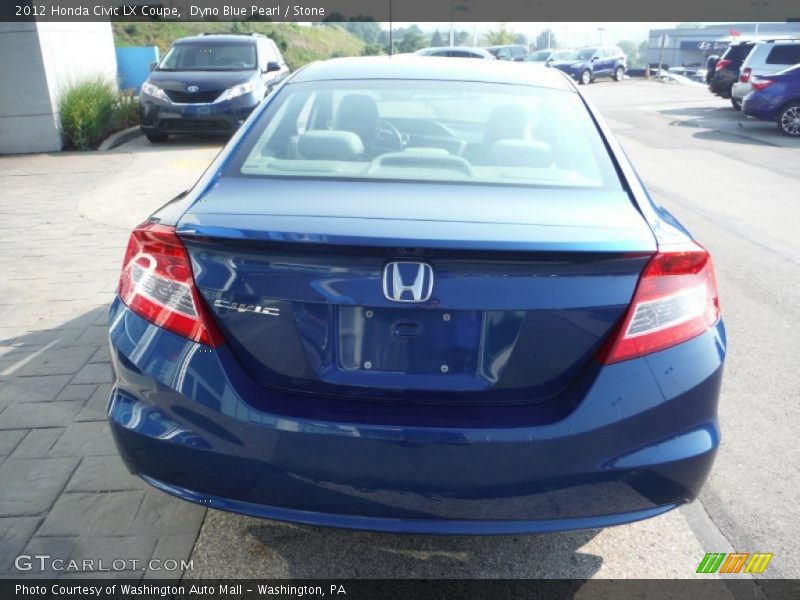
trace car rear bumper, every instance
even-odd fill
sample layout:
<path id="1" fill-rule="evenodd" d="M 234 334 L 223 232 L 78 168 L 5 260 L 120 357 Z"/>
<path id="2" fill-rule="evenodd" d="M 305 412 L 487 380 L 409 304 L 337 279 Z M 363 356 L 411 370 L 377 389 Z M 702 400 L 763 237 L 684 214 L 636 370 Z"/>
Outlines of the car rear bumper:
<path id="1" fill-rule="evenodd" d="M 112 307 L 110 338 L 116 379 L 107 410 L 118 449 L 130 469 L 161 490 L 204 505 L 262 517 L 349 528 L 425 533 L 478 534 L 528 533 L 604 527 L 654 516 L 694 499 L 710 470 L 719 441 L 716 408 L 725 349 L 723 324 L 682 345 L 644 358 L 604 367 L 592 364 L 575 385 L 586 387 L 581 401 L 557 419 L 540 419 L 549 401 L 530 407 L 530 419 L 521 418 L 519 426 L 501 427 L 476 422 L 473 426 L 448 427 L 446 414 L 435 426 L 410 421 L 381 424 L 370 418 L 370 402 L 364 402 L 361 419 L 303 412 L 307 396 L 272 390 L 254 382 L 224 345 L 211 350 L 145 322 L 117 299 Z M 269 406 L 288 406 L 297 405 L 297 411 L 273 410 Z"/>
<path id="2" fill-rule="evenodd" d="M 748 116 L 767 120 L 771 120 L 775 119 L 778 106 L 776 102 L 772 101 L 762 93 L 753 92 L 744 97 L 742 104 L 742 111 Z"/>
<path id="3" fill-rule="evenodd" d="M 146 97 L 140 100 L 140 127 L 144 132 L 176 134 L 188 133 L 211 134 L 227 134 L 235 132 L 259 103 L 259 99 L 252 93 L 234 99 L 210 104 L 173 104 Z"/>
<path id="4" fill-rule="evenodd" d="M 752 87 L 750 83 L 735 82 L 731 89 L 731 96 L 738 101 L 741 101 L 746 95 L 752 91 Z"/>
<path id="5" fill-rule="evenodd" d="M 726 69 L 723 69 L 715 74 L 709 83 L 709 88 L 711 92 L 724 98 L 730 98 L 731 96 L 732 87 L 738 78 L 738 73 L 735 73 Z"/>

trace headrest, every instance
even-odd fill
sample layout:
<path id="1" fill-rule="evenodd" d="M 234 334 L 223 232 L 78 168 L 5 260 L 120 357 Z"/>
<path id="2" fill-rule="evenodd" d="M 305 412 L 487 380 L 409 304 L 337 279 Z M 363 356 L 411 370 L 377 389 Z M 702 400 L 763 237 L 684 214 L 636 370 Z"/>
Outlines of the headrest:
<path id="1" fill-rule="evenodd" d="M 545 142 L 529 140 L 505 139 L 499 140 L 492 144 L 487 155 L 487 160 L 490 164 L 498 166 L 525 167 L 539 168 L 548 167 L 553 163 L 553 156 L 549 145 Z"/>
<path id="2" fill-rule="evenodd" d="M 364 146 L 358 135 L 349 131 L 327 130 L 312 130 L 304 133 L 297 138 L 297 152 L 300 157 L 311 160 L 329 160 L 348 161 L 360 157 L 364 151 Z"/>

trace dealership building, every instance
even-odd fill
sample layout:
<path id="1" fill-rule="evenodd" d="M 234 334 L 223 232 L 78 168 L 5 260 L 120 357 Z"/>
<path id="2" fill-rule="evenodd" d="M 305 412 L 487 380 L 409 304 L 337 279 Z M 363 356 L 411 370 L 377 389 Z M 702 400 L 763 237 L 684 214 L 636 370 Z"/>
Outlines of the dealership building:
<path id="1" fill-rule="evenodd" d="M 733 40 L 764 40 L 778 38 L 800 38 L 800 22 L 776 23 L 759 23 L 756 30 L 756 23 L 728 23 L 689 27 L 650 30 L 647 55 L 647 62 L 652 65 L 658 65 L 663 39 L 663 53 L 662 64 L 671 67 L 677 66 L 704 65 L 708 56 L 721 54 Z"/>

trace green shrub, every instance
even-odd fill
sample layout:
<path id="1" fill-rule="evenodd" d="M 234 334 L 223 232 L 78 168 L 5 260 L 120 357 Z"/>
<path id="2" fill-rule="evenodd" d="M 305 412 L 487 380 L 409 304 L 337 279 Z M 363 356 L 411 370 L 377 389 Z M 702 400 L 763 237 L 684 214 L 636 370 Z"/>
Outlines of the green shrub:
<path id="1" fill-rule="evenodd" d="M 134 90 L 125 90 L 119 94 L 116 119 L 114 126 L 115 131 L 138 125 L 140 121 L 139 114 L 139 106 Z"/>
<path id="2" fill-rule="evenodd" d="M 95 148 L 111 133 L 138 123 L 138 106 L 132 94 L 119 94 L 114 83 L 99 75 L 82 80 L 67 87 L 58 100 L 61 126 L 65 147 L 83 150 Z"/>

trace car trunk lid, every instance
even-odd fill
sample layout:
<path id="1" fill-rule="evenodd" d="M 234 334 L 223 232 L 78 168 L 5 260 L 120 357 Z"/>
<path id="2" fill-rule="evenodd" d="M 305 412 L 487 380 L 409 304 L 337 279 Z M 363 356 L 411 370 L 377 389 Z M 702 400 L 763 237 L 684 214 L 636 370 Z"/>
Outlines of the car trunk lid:
<path id="1" fill-rule="evenodd" d="M 656 246 L 650 229 L 624 192 L 426 184 L 272 180 L 268 184 L 244 178 L 222 179 L 185 213 L 177 229 L 191 256 L 196 283 L 215 316 L 230 346 L 253 376 L 264 384 L 307 393 L 410 402 L 530 402 L 550 397 L 568 385 L 588 362 L 630 303 L 638 277 Z M 417 282 L 421 291 L 401 290 Z"/>

